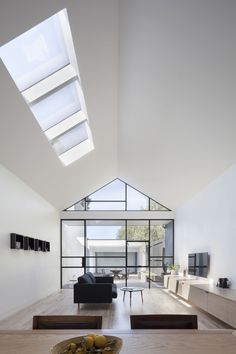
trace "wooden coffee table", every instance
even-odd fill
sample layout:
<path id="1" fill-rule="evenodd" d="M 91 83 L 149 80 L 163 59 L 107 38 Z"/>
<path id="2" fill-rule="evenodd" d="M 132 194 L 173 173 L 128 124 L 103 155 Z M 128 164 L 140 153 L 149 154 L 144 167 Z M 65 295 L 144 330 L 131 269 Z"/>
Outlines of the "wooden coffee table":
<path id="1" fill-rule="evenodd" d="M 123 298 L 123 302 L 125 300 L 125 296 L 126 292 L 129 292 L 130 294 L 130 305 L 131 307 L 132 293 L 135 292 L 140 292 L 141 294 L 141 298 L 143 303 L 143 292 L 144 288 L 140 287 L 123 287 L 119 289 L 124 292 Z"/>

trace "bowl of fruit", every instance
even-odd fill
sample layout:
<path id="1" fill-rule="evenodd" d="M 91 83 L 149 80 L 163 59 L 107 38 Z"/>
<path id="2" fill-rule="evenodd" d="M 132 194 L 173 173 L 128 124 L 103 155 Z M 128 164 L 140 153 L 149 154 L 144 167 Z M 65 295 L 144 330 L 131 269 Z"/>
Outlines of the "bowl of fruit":
<path id="1" fill-rule="evenodd" d="M 104 335 L 99 335 L 92 333 L 89 334 L 69 339 L 56 344 L 51 350 L 51 354 L 118 354 L 122 346 L 122 339 L 118 337 L 114 336 Z"/>

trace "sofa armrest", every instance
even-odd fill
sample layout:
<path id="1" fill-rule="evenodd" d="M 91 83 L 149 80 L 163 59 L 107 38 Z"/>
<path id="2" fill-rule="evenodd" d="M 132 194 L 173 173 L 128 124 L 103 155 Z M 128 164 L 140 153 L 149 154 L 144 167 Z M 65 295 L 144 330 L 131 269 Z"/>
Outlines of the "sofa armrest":
<path id="1" fill-rule="evenodd" d="M 111 303 L 112 301 L 112 284 L 106 283 L 96 284 L 81 284 L 77 283 L 75 284 L 74 285 L 74 303 Z"/>
<path id="2" fill-rule="evenodd" d="M 95 276 L 96 282 L 97 283 L 111 283 L 112 285 L 113 281 L 113 276 L 97 276 L 96 278 Z"/>

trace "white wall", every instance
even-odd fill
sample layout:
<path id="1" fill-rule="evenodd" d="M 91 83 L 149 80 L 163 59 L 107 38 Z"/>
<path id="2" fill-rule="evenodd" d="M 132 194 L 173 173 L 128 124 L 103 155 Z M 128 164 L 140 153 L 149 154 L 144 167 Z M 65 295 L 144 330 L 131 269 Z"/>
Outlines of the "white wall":
<path id="1" fill-rule="evenodd" d="M 182 265 L 187 265 L 187 253 L 207 251 L 210 255 L 210 269 L 209 278 L 213 279 L 215 284 L 219 277 L 228 277 L 232 283 L 232 288 L 236 288 L 235 257 L 236 259 L 236 165 L 234 165 L 209 185 L 181 208 L 176 211 L 175 230 L 175 248 L 176 262 Z"/>
<path id="2" fill-rule="evenodd" d="M 60 239 L 59 234 L 59 215 L 58 211 L 15 176 L 0 164 L 0 270 L 0 319 L 8 316 L 18 310 L 56 291 L 60 286 L 59 273 L 60 269 L 59 244 Z M 49 253 L 19 250 L 14 250 L 10 249 L 10 233 L 16 233 L 48 241 L 50 241 L 51 250 Z"/>
<path id="3" fill-rule="evenodd" d="M 236 21 L 236 0 L 118 0 L 120 13 L 119 20 L 119 80 L 118 103 L 119 110 L 118 123 L 118 177 L 162 203 L 173 210 L 182 205 L 235 162 L 236 141 L 235 137 L 236 123 L 235 117 L 236 105 L 235 95 L 236 87 L 236 48 L 235 43 Z"/>

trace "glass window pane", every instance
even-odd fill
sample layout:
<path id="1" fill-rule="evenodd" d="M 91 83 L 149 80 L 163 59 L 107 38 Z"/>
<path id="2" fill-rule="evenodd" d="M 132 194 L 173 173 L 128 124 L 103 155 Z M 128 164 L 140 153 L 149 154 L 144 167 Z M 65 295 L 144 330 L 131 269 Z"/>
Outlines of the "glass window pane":
<path id="1" fill-rule="evenodd" d="M 102 276 L 106 275 L 107 276 L 111 276 L 110 270 L 103 267 L 99 268 L 101 267 L 89 266 L 87 264 L 86 268 L 86 272 L 90 272 L 94 274 L 96 276 Z"/>
<path id="2" fill-rule="evenodd" d="M 157 242 L 164 241 L 165 235 L 165 222 L 164 222 L 161 220 L 151 220 L 150 227 L 150 241 L 153 245 L 157 243 Z"/>
<path id="3" fill-rule="evenodd" d="M 62 265 L 63 267 L 70 266 L 70 267 L 73 266 L 71 267 L 75 266 L 82 267 L 82 258 L 78 257 L 79 258 L 62 258 Z"/>
<path id="4" fill-rule="evenodd" d="M 130 210 L 148 210 L 149 206 L 149 202 L 148 197 L 147 197 L 141 193 L 129 186 L 127 186 L 127 209 Z"/>
<path id="5" fill-rule="evenodd" d="M 161 285 L 165 284 L 164 283 L 164 271 L 162 267 L 158 268 L 152 268 L 151 266 L 150 271 L 150 280 L 155 283 L 157 283 Z"/>
<path id="6" fill-rule="evenodd" d="M 150 256 L 164 256 L 165 254 L 165 230 L 161 221 L 160 224 L 158 221 L 153 223 L 151 220 L 150 233 Z"/>
<path id="7" fill-rule="evenodd" d="M 151 255 L 150 257 L 150 266 L 153 267 L 158 267 L 162 268 L 163 266 L 164 258 L 161 257 L 157 258 L 154 257 L 153 259 Z"/>
<path id="8" fill-rule="evenodd" d="M 151 199 L 150 200 L 150 210 L 155 210 L 164 211 L 168 211 L 168 209 L 160 204 Z"/>
<path id="9" fill-rule="evenodd" d="M 86 255 L 93 258 L 87 258 L 86 262 L 86 266 L 93 267 L 101 266 L 106 267 L 110 266 L 110 268 L 115 265 L 120 266 L 125 266 L 124 260 L 119 260 L 115 259 L 115 257 L 119 255 L 119 257 L 125 256 L 125 240 L 119 239 L 118 235 L 124 227 L 125 222 L 122 219 L 121 221 L 113 220 L 106 221 L 100 220 L 86 220 L 87 228 L 86 232 L 87 236 L 87 244 Z M 104 257 L 105 255 L 110 257 L 108 259 L 104 258 L 98 262 L 95 257 L 100 255 Z M 113 261 L 112 257 L 114 256 L 114 261 Z M 108 270 L 105 271 L 108 272 Z"/>
<path id="10" fill-rule="evenodd" d="M 148 287 L 148 280 L 149 272 L 147 267 L 129 267 L 128 270 L 127 280 L 127 284 L 128 286 L 139 287 Z"/>
<path id="11" fill-rule="evenodd" d="M 105 237 L 102 239 L 103 238 L 99 239 L 96 240 L 95 238 L 87 239 L 87 256 L 94 256 L 96 253 L 106 249 L 108 253 L 108 251 L 113 252 L 111 251 L 118 252 L 125 252 L 125 242 L 126 241 L 122 240 L 109 239 L 107 235 L 105 233 L 104 235 L 100 237 Z"/>
<path id="12" fill-rule="evenodd" d="M 123 232 L 124 227 L 125 225 L 125 221 L 121 220 L 87 220 L 86 222 L 87 228 L 86 232 L 88 241 L 89 240 L 98 240 L 98 242 L 105 240 L 112 240 L 111 245 L 113 248 L 115 244 L 114 239 L 118 241 L 117 245 L 119 244 L 121 237 L 119 236 L 121 232 Z M 108 242 L 103 242 L 103 246 L 110 245 Z M 120 243 L 123 244 L 123 241 Z"/>
<path id="13" fill-rule="evenodd" d="M 109 276 L 113 277 L 113 281 L 118 283 L 118 287 L 125 286 L 125 268 L 122 269 L 120 266 L 118 270 L 122 270 L 123 271 L 119 272 L 119 277 L 114 277 L 114 274 L 111 272 L 109 266 L 108 268 L 102 267 L 88 267 L 90 266 L 86 267 L 86 272 L 91 272 L 96 276 Z M 114 270 L 118 268 L 112 267 L 110 267 Z"/>
<path id="14" fill-rule="evenodd" d="M 78 93 L 76 86 L 78 82 L 74 81 L 58 89 L 30 106 L 31 110 L 43 131 L 48 129 L 57 124 L 66 118 L 77 112 L 81 110 Z"/>
<path id="15" fill-rule="evenodd" d="M 127 223 L 127 240 L 149 240 L 149 224 L 148 220 L 128 220 Z"/>
<path id="16" fill-rule="evenodd" d="M 105 257 L 109 259 L 109 261 L 112 257 L 119 258 L 125 258 L 125 252 L 109 251 L 98 251 L 100 252 L 96 252 L 96 257 L 104 258 Z"/>
<path id="17" fill-rule="evenodd" d="M 87 130 L 86 127 L 85 123 L 81 123 L 76 126 L 60 136 L 51 141 L 52 146 L 55 151 L 56 151 L 57 155 L 60 155 L 69 150 L 80 143 L 88 138 Z"/>
<path id="18" fill-rule="evenodd" d="M 73 288 L 75 282 L 77 282 L 78 277 L 84 274 L 84 268 L 62 268 L 62 288 L 69 288 L 69 289 Z"/>
<path id="19" fill-rule="evenodd" d="M 85 199 L 82 200 L 78 202 L 72 206 L 66 209 L 66 210 L 70 211 L 71 210 L 85 210 Z"/>
<path id="20" fill-rule="evenodd" d="M 151 220 L 150 231 L 150 254 L 154 256 L 173 256 L 173 246 L 174 242 L 173 237 L 173 221 L 171 220 Z"/>
<path id="21" fill-rule="evenodd" d="M 113 257 L 118 253 L 123 255 L 120 257 L 125 257 L 125 252 L 121 253 L 122 252 L 114 252 L 114 256 L 109 257 L 104 257 L 100 256 L 98 256 L 100 257 L 95 259 L 95 263 L 97 267 L 108 267 L 112 269 L 112 267 L 121 267 L 121 268 L 125 267 L 125 258 L 123 258 Z M 101 252 L 97 252 L 97 256 L 101 253 L 102 255 L 102 253 L 106 256 L 106 252 Z M 110 253 L 109 251 L 108 253 Z"/>
<path id="22" fill-rule="evenodd" d="M 73 220 L 63 220 L 62 225 L 62 256 L 78 256 L 83 257 L 84 255 L 84 223 L 83 221 Z"/>
<path id="23" fill-rule="evenodd" d="M 85 210 L 85 200 L 84 199 L 74 205 L 74 210 Z"/>
<path id="24" fill-rule="evenodd" d="M 125 267 L 125 240 L 105 239 L 107 238 L 101 239 L 89 239 L 88 235 L 87 244 L 86 255 L 88 256 L 86 259 L 86 267 L 102 267 L 106 268 L 119 267 Z M 103 237 L 105 236 L 100 236 Z"/>
<path id="25" fill-rule="evenodd" d="M 58 14 L 56 14 L 37 25 L 1 47 L 1 57 L 6 67 L 20 91 L 24 90 L 70 63 L 66 48 Z"/>
<path id="26" fill-rule="evenodd" d="M 164 259 L 163 266 L 164 272 L 170 272 L 169 268 L 168 270 L 168 265 L 173 264 L 174 264 L 174 257 L 167 257 L 165 258 Z"/>
<path id="27" fill-rule="evenodd" d="M 125 183 L 117 179 L 112 182 L 95 192 L 93 194 L 89 195 L 88 199 L 92 201 L 98 200 L 103 201 L 116 201 L 114 200 L 124 201 L 125 199 Z"/>
<path id="28" fill-rule="evenodd" d="M 144 267 L 148 266 L 148 243 L 146 242 L 128 242 L 127 245 L 128 257 L 127 261 L 128 265 L 128 267 Z"/>
<path id="29" fill-rule="evenodd" d="M 89 210 L 125 210 L 125 202 L 92 202 L 88 201 L 90 202 L 86 202 L 86 209 Z"/>

